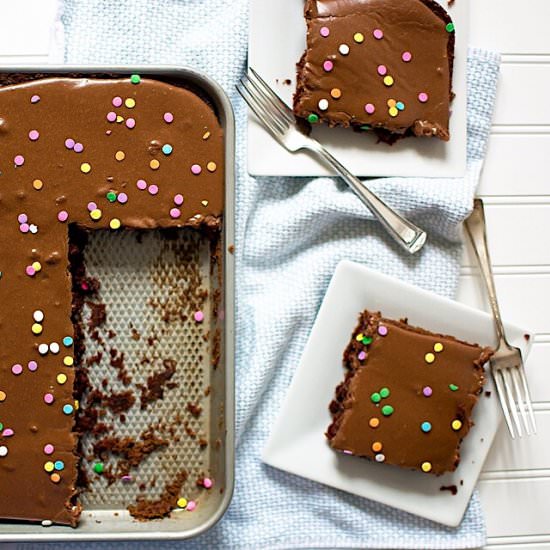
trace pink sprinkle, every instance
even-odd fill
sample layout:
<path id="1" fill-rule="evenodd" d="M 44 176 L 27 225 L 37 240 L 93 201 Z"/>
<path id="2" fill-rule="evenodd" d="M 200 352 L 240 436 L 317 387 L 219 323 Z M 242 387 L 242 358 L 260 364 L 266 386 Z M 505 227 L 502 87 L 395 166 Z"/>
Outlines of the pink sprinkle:
<path id="1" fill-rule="evenodd" d="M 129 129 L 133 129 L 135 127 L 136 123 L 135 119 L 131 118 L 128 118 L 125 123 L 126 125 Z"/>
<path id="2" fill-rule="evenodd" d="M 333 61 L 327 60 L 323 63 L 323 69 L 327 72 L 331 72 L 334 67 Z"/>
<path id="3" fill-rule="evenodd" d="M 377 67 L 377 71 L 380 76 L 383 76 L 387 74 L 387 69 L 385 65 L 380 65 Z"/>
<path id="4" fill-rule="evenodd" d="M 112 101 L 112 105 L 115 107 L 119 107 L 121 106 L 123 101 L 121 97 L 117 96 L 115 96 Z"/>
<path id="5" fill-rule="evenodd" d="M 18 222 L 21 224 L 28 222 L 28 216 L 24 213 L 22 213 L 18 215 Z"/>
<path id="6" fill-rule="evenodd" d="M 373 114 L 375 111 L 375 106 L 371 103 L 367 103 L 365 106 L 365 111 L 369 114 Z"/>
<path id="7" fill-rule="evenodd" d="M 76 142 L 73 149 L 76 153 L 80 153 L 83 152 L 84 148 L 84 147 L 81 143 L 77 142 L 77 144 Z"/>
<path id="8" fill-rule="evenodd" d="M 98 208 L 95 202 L 89 202 L 87 206 L 88 211 L 90 211 L 90 212 Z"/>
<path id="9" fill-rule="evenodd" d="M 81 285 L 81 289 L 85 291 L 87 291 L 89 288 L 88 284 L 86 282 L 82 282 Z"/>
<path id="10" fill-rule="evenodd" d="M 36 130 L 31 130 L 28 135 L 28 136 L 31 141 L 35 141 L 38 140 L 39 136 L 39 132 Z"/>
<path id="11" fill-rule="evenodd" d="M 33 265 L 30 265 L 25 268 L 25 270 L 26 274 L 31 277 L 32 277 L 35 275 L 36 271 L 32 266 Z"/>
<path id="12" fill-rule="evenodd" d="M 407 51 L 406 51 L 402 53 L 402 60 L 405 62 L 410 62 L 412 58 L 412 56 L 411 52 Z"/>
<path id="13" fill-rule="evenodd" d="M 139 179 L 138 181 L 137 179 L 136 185 L 139 190 L 144 190 L 147 188 L 147 184 L 145 180 L 141 179 Z"/>
<path id="14" fill-rule="evenodd" d="M 380 336 L 386 336 L 388 333 L 388 329 L 387 327 L 383 325 L 379 325 L 377 331 Z"/>
<path id="15" fill-rule="evenodd" d="M 199 175 L 202 171 L 202 170 L 201 166 L 197 164 L 193 164 L 191 167 L 191 172 L 195 175 Z"/>
<path id="16" fill-rule="evenodd" d="M 170 112 L 165 112 L 163 116 L 164 121 L 167 123 L 172 123 L 174 119 L 174 115 Z"/>
<path id="17" fill-rule="evenodd" d="M 132 480 L 132 476 L 130 475 L 123 475 L 121 478 L 122 481 L 126 483 L 131 482 Z"/>
<path id="18" fill-rule="evenodd" d="M 32 104 L 38 103 L 40 100 L 40 96 L 38 95 L 33 95 L 30 100 Z"/>
<path id="19" fill-rule="evenodd" d="M 191 501 L 188 502 L 186 508 L 187 511 L 191 512 L 196 509 L 197 504 L 196 503 L 196 502 L 191 500 Z"/>
<path id="20" fill-rule="evenodd" d="M 359 361 L 363 361 L 366 357 L 367 356 L 365 351 L 360 351 L 357 357 Z"/>
<path id="21" fill-rule="evenodd" d="M 49 455 L 53 454 L 55 450 L 54 446 L 51 444 L 46 444 L 43 449 L 44 453 L 44 454 Z"/>
<path id="22" fill-rule="evenodd" d="M 347 450 L 343 450 L 343 453 L 348 455 L 352 455 L 353 453 L 351 451 Z"/>
<path id="23" fill-rule="evenodd" d="M 183 204 L 184 200 L 183 196 L 180 194 L 176 194 L 174 197 L 174 204 L 178 206 L 180 206 Z"/>
<path id="24" fill-rule="evenodd" d="M 19 375 L 23 372 L 23 368 L 22 365 L 18 364 L 14 364 L 11 369 L 13 374 L 15 375 Z"/>
<path id="25" fill-rule="evenodd" d="M 432 395 L 433 391 L 431 387 L 429 386 L 427 386 L 423 388 L 423 394 L 425 397 L 429 397 Z"/>
<path id="26" fill-rule="evenodd" d="M 53 394 L 49 393 L 45 393 L 43 398 L 45 403 L 47 404 L 51 404 L 54 402 L 54 398 Z"/>
<path id="27" fill-rule="evenodd" d="M 128 201 L 128 197 L 126 193 L 122 192 L 118 194 L 117 199 L 120 204 L 124 204 Z"/>
<path id="28" fill-rule="evenodd" d="M 16 155 L 14 158 L 14 164 L 19 167 L 23 165 L 25 161 L 24 157 L 21 155 Z"/>
<path id="29" fill-rule="evenodd" d="M 200 310 L 194 313 L 194 319 L 197 323 L 201 323 L 204 319 L 204 313 Z"/>
<path id="30" fill-rule="evenodd" d="M 24 223 L 20 225 L 20 231 L 23 233 L 28 233 L 30 229 L 30 228 L 29 224 L 25 223 Z"/>
<path id="31" fill-rule="evenodd" d="M 7 428 L 2 431 L 2 436 L 5 437 L 10 437 L 14 435 L 14 433 L 13 429 L 9 428 Z"/>
<path id="32" fill-rule="evenodd" d="M 63 222 L 67 221 L 68 217 L 68 212 L 64 210 L 62 210 L 58 212 L 57 217 L 58 221 Z"/>
<path id="33" fill-rule="evenodd" d="M 150 184 L 148 188 L 148 192 L 152 195 L 156 195 L 158 192 L 158 186 L 154 184 Z"/>
<path id="34" fill-rule="evenodd" d="M 75 140 L 71 138 L 67 138 L 65 141 L 65 147 L 70 150 L 71 150 L 74 148 L 75 144 Z"/>
<path id="35" fill-rule="evenodd" d="M 176 219 L 180 217 L 181 215 L 181 211 L 177 208 L 173 208 L 171 209 L 170 210 L 170 214 L 171 218 Z"/>
<path id="36" fill-rule="evenodd" d="M 418 100 L 423 103 L 427 102 L 428 100 L 428 94 L 424 92 L 422 92 L 418 94 Z"/>
<path id="37" fill-rule="evenodd" d="M 38 365 L 36 361 L 32 360 L 30 361 L 29 361 L 27 366 L 28 366 L 29 371 L 33 372 L 37 370 L 38 369 Z"/>
<path id="38" fill-rule="evenodd" d="M 379 40 L 383 38 L 384 35 L 382 30 L 380 29 L 375 29 L 373 32 L 373 36 L 377 39 Z"/>
<path id="39" fill-rule="evenodd" d="M 111 111 L 112 112 L 107 113 L 106 117 L 109 122 L 115 122 L 117 117 L 116 113 Z"/>
<path id="40" fill-rule="evenodd" d="M 203 485 L 206 489 L 210 489 L 213 485 L 213 482 L 210 478 L 206 477 L 203 480 Z"/>
<path id="41" fill-rule="evenodd" d="M 328 37 L 330 34 L 330 30 L 328 27 L 324 26 L 320 28 L 320 35 L 323 37 Z"/>

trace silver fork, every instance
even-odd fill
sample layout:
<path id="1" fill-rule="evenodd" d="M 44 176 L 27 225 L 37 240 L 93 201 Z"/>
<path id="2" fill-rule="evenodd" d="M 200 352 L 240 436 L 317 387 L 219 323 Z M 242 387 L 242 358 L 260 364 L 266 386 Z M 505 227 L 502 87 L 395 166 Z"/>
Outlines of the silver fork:
<path id="1" fill-rule="evenodd" d="M 249 68 L 248 73 L 240 81 L 240 85 L 236 88 L 251 109 L 266 128 L 281 145 L 291 152 L 296 152 L 304 149 L 315 153 L 336 171 L 377 218 L 396 241 L 411 254 L 421 249 L 425 242 L 427 236 L 424 231 L 397 213 L 387 205 L 362 182 L 352 174 L 316 140 L 303 134 L 298 128 L 292 111 L 273 91 L 269 86 L 253 69 Z"/>
<path id="2" fill-rule="evenodd" d="M 475 199 L 473 212 L 465 223 L 465 228 L 476 254 L 487 289 L 490 303 L 494 318 L 498 341 L 498 346 L 495 353 L 490 361 L 491 372 L 495 383 L 503 412 L 511 436 L 514 440 L 516 434 L 522 438 L 523 432 L 520 415 L 527 435 L 536 434 L 536 424 L 520 349 L 510 345 L 507 340 L 505 335 L 498 304 L 487 243 L 483 203 L 481 199 Z"/>

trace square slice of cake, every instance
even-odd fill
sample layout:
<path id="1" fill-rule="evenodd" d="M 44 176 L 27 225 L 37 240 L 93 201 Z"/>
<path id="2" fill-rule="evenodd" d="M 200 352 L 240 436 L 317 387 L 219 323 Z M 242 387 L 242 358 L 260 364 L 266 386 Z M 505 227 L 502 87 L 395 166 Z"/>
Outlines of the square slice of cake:
<path id="1" fill-rule="evenodd" d="M 305 15 L 307 26 L 307 48 L 298 65 L 297 87 L 294 99 L 295 115 L 312 123 L 324 122 L 332 126 L 352 126 L 359 130 L 375 130 L 383 140 L 390 142 L 403 135 L 435 136 L 445 141 L 449 140 L 449 122 L 455 34 L 453 21 L 441 5 L 433 0 L 355 0 L 351 1 L 331 0 L 306 0 Z"/>
<path id="2" fill-rule="evenodd" d="M 347 369 L 346 379 L 336 388 L 336 395 L 330 406 L 333 419 L 326 435 L 332 448 L 341 452 L 410 469 L 437 474 L 456 470 L 460 460 L 459 449 L 461 442 L 472 426 L 471 415 L 485 381 L 483 365 L 493 353 L 491 349 L 461 341 L 451 336 L 433 333 L 400 321 L 383 318 L 379 312 L 364 311 L 360 316 L 359 323 L 344 354 L 344 364 Z"/>

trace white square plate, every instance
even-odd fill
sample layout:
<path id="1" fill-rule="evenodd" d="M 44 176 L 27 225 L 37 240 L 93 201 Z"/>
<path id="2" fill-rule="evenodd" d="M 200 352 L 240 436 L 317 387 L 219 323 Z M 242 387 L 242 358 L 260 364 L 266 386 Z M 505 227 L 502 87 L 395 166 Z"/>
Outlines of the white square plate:
<path id="1" fill-rule="evenodd" d="M 466 70 L 469 23 L 469 0 L 461 0 L 449 8 L 446 0 L 438 0 L 449 12 L 456 26 L 456 38 L 453 85 L 456 96 L 452 103 L 452 114 L 450 122 L 451 138 L 449 142 L 428 138 L 407 138 L 389 146 L 383 143 L 377 144 L 375 136 L 357 133 L 349 129 L 315 126 L 313 136 L 326 146 L 356 176 L 406 176 L 459 177 L 464 174 L 466 163 Z M 305 50 L 306 40 L 306 26 L 303 14 L 304 0 L 251 0 L 249 47 L 249 62 L 288 105 L 292 105 L 296 79 L 296 65 Z M 261 176 L 320 176 L 333 174 L 316 159 L 308 154 L 287 152 L 264 130 L 253 116 L 249 114 L 248 129 L 248 170 L 250 174 Z"/>
<path id="2" fill-rule="evenodd" d="M 365 309 L 380 310 L 384 316 L 392 318 L 408 318 L 410 323 L 430 330 L 453 335 L 461 339 L 486 345 L 496 345 L 492 316 L 348 261 L 343 261 L 338 265 L 318 314 L 301 360 L 262 456 L 263 462 L 280 469 L 385 504 L 448 526 L 456 526 L 460 523 L 501 420 L 501 411 L 492 381 L 489 376 L 484 391 L 491 391 L 491 397 L 481 395 L 473 415 L 474 425 L 462 444 L 460 464 L 456 471 L 439 477 L 402 469 L 335 452 L 329 447 L 324 434 L 331 420 L 328 406 L 333 398 L 336 386 L 344 379 L 342 356 L 357 322 L 359 312 Z M 507 333 L 513 345 L 519 346 L 526 360 L 529 346 L 524 336 L 528 331 L 506 323 Z M 440 487 L 453 485 L 459 489 L 455 497 L 448 491 L 442 491 Z"/>

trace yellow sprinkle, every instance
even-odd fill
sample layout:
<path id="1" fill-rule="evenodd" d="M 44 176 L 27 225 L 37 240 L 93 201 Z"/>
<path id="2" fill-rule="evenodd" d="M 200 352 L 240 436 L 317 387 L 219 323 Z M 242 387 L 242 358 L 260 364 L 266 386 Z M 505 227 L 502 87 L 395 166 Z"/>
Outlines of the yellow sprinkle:
<path id="1" fill-rule="evenodd" d="M 50 477 L 51 481 L 55 483 L 59 483 L 61 479 L 61 477 L 58 473 L 54 473 L 50 475 Z"/>
<path id="2" fill-rule="evenodd" d="M 121 123 L 124 121 L 124 117 L 120 115 L 117 115 L 116 120 L 116 122 L 120 124 Z"/>
<path id="3" fill-rule="evenodd" d="M 61 373 L 57 375 L 56 379 L 58 383 L 62 385 L 63 384 L 67 381 L 67 377 L 65 374 Z"/>
<path id="4" fill-rule="evenodd" d="M 369 419 L 369 425 L 371 428 L 375 428 L 379 426 L 380 422 L 381 421 L 377 418 L 373 417 Z"/>
<path id="5" fill-rule="evenodd" d="M 38 190 L 42 189 L 43 185 L 43 182 L 39 179 L 35 179 L 32 184 L 34 189 L 37 190 Z"/>
<path id="6" fill-rule="evenodd" d="M 462 422 L 460 420 L 456 419 L 452 421 L 451 426 L 454 431 L 456 431 L 460 430 L 462 426 Z"/>
<path id="7" fill-rule="evenodd" d="M 384 77 L 383 81 L 386 86 L 388 86 L 388 87 L 393 85 L 394 81 L 393 77 L 392 77 L 389 75 L 388 75 Z"/>
<path id="8" fill-rule="evenodd" d="M 74 402 L 74 409 L 77 410 L 79 409 L 79 402 L 80 401 L 76 400 Z"/>
<path id="9" fill-rule="evenodd" d="M 211 134 L 210 131 L 207 131 L 203 134 L 202 139 L 204 140 L 208 140 Z"/>
<path id="10" fill-rule="evenodd" d="M 66 366 L 71 366 L 74 364 L 74 360 L 73 357 L 69 356 L 65 356 L 63 359 L 63 364 Z"/>
<path id="11" fill-rule="evenodd" d="M 34 323 L 31 328 L 32 332 L 36 335 L 38 335 L 42 333 L 43 328 L 41 324 L 39 323 Z"/>
<path id="12" fill-rule="evenodd" d="M 442 344 L 438 342 L 434 344 L 434 351 L 438 353 L 442 351 L 444 348 L 443 344 Z"/>
<path id="13" fill-rule="evenodd" d="M 429 364 L 433 363 L 435 361 L 435 357 L 433 353 L 427 353 L 425 356 L 425 361 Z"/>
<path id="14" fill-rule="evenodd" d="M 125 106 L 128 108 L 134 108 L 136 104 L 136 101 L 132 98 L 127 98 L 125 101 Z"/>
<path id="15" fill-rule="evenodd" d="M 377 441 L 372 444 L 372 448 L 373 452 L 378 452 L 382 450 L 382 446 L 383 447 L 381 442 L 380 442 Z"/>
<path id="16" fill-rule="evenodd" d="M 364 337 L 363 333 L 359 333 L 356 337 L 357 342 L 358 341 L 362 341 L 362 340 Z"/>
<path id="17" fill-rule="evenodd" d="M 354 34 L 353 38 L 356 43 L 362 43 L 364 40 L 364 36 L 363 34 L 358 32 Z"/>
<path id="18" fill-rule="evenodd" d="M 91 170 L 91 165 L 88 163 L 82 163 L 80 168 L 83 173 L 89 173 Z"/>
<path id="19" fill-rule="evenodd" d="M 31 264 L 34 270 L 37 272 L 41 271 L 42 267 L 40 262 L 36 261 Z"/>
<path id="20" fill-rule="evenodd" d="M 113 218 L 110 222 L 110 228 L 114 230 L 118 229 L 121 227 L 121 223 L 119 219 L 117 218 Z"/>
<path id="21" fill-rule="evenodd" d="M 399 112 L 397 108 L 395 107 L 390 107 L 388 111 L 388 114 L 389 112 L 390 116 L 395 117 L 397 116 Z"/>
<path id="22" fill-rule="evenodd" d="M 209 204 L 207 200 L 205 200 L 201 201 L 201 202 L 204 207 L 208 206 L 208 204 Z"/>
<path id="23" fill-rule="evenodd" d="M 388 107 L 396 107 L 397 102 L 396 101 L 395 99 L 391 99 L 391 98 L 387 100 L 387 103 Z"/>
<path id="24" fill-rule="evenodd" d="M 207 163 L 206 167 L 209 172 L 214 172 L 217 168 L 217 166 L 215 162 L 211 161 Z"/>
<path id="25" fill-rule="evenodd" d="M 54 463 L 51 461 L 47 461 L 44 465 L 44 470 L 47 472 L 52 472 L 54 469 Z"/>
<path id="26" fill-rule="evenodd" d="M 341 97 L 342 93 L 340 89 L 338 88 L 333 88 L 330 93 L 331 95 L 334 99 L 338 99 Z"/>
<path id="27" fill-rule="evenodd" d="M 102 211 L 99 209 L 95 209 L 90 212 L 90 217 L 95 221 L 101 219 L 102 215 Z"/>
<path id="28" fill-rule="evenodd" d="M 120 151 L 117 151 L 115 155 L 115 159 L 118 161 L 121 161 L 125 159 L 125 154 L 124 152 L 119 150 Z"/>
<path id="29" fill-rule="evenodd" d="M 150 168 L 154 170 L 156 170 L 159 168 L 160 164 L 160 162 L 156 159 L 154 159 L 150 161 Z"/>
<path id="30" fill-rule="evenodd" d="M 427 462 L 423 462 L 421 466 L 422 470 L 422 471 L 427 473 L 431 471 L 432 467 L 432 465 L 430 462 L 426 461 Z"/>
<path id="31" fill-rule="evenodd" d="M 0 402 L 3 402 L 6 398 L 7 397 L 5 392 L 1 390 L 0 391 Z"/>
<path id="32" fill-rule="evenodd" d="M 186 507 L 188 502 L 185 498 L 182 497 L 177 500 L 177 506 L 180 508 L 184 508 Z"/>

